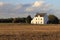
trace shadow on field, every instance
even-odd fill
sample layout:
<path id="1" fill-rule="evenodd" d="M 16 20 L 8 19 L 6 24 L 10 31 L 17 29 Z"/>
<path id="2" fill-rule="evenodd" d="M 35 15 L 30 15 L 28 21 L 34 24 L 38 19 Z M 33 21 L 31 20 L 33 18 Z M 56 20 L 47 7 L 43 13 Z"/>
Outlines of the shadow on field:
<path id="1" fill-rule="evenodd" d="M 0 34 L 0 40 L 60 40 L 60 32 L 27 32 L 24 31 L 20 32 L 16 34 L 12 33 L 13 34 Z"/>

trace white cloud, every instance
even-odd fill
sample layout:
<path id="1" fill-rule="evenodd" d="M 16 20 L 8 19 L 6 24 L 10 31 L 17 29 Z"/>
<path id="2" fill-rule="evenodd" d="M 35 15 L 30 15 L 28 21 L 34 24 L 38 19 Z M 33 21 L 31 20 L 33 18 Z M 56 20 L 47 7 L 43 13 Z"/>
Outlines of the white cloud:
<path id="1" fill-rule="evenodd" d="M 30 12 L 34 10 L 33 8 L 26 8 L 25 12 L 26 10 L 26 12 Z"/>
<path id="2" fill-rule="evenodd" d="M 3 4 L 3 2 L 0 2 L 0 4 Z"/>
<path id="3" fill-rule="evenodd" d="M 41 7 L 44 3 L 43 1 L 37 1 L 35 2 L 30 6 L 26 8 L 26 12 L 31 12 L 35 10 L 36 10 Z"/>
<path id="4" fill-rule="evenodd" d="M 49 4 L 47 4 L 43 1 L 37 1 L 33 3 L 32 6 L 26 8 L 26 12 L 47 12 L 50 8 L 51 10 L 51 5 Z"/>
<path id="5" fill-rule="evenodd" d="M 13 9 L 15 10 L 20 9 L 22 6 L 22 4 L 17 4 L 15 8 Z"/>
<path id="6" fill-rule="evenodd" d="M 37 1 L 31 6 L 36 7 L 38 7 L 42 5 L 44 2 L 45 1 Z"/>
<path id="7" fill-rule="evenodd" d="M 1 6 L 5 3 L 2 2 L 0 2 L 0 6 Z"/>

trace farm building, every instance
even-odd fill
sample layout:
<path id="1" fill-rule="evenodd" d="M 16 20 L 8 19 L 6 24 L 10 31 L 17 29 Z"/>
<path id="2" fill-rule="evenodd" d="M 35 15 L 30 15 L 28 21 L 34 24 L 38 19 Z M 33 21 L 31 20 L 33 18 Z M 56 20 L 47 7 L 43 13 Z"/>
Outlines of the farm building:
<path id="1" fill-rule="evenodd" d="M 47 24 L 48 18 L 47 14 L 45 13 L 37 13 L 33 19 L 31 20 L 31 24 Z"/>

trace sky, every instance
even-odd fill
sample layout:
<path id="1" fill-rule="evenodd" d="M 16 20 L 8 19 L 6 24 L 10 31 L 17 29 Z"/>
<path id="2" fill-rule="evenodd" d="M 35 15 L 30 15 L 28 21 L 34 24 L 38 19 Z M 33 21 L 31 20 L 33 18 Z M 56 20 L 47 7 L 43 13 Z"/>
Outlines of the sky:
<path id="1" fill-rule="evenodd" d="M 0 0 L 0 2 L 4 2 L 8 3 L 17 4 L 22 3 L 23 4 L 32 3 L 38 0 Z M 50 3 L 56 6 L 59 6 L 60 2 L 60 0 L 44 0 L 45 2 Z"/>
<path id="2" fill-rule="evenodd" d="M 32 15 L 32 16 L 36 14 L 36 12 L 45 12 L 49 14 L 53 14 L 57 16 L 58 17 L 60 17 L 59 13 L 60 15 L 60 0 L 0 0 L 0 18 L 4 18 L 5 16 L 5 18 L 12 17 L 22 17 L 23 15 L 23 17 L 28 15 Z"/>

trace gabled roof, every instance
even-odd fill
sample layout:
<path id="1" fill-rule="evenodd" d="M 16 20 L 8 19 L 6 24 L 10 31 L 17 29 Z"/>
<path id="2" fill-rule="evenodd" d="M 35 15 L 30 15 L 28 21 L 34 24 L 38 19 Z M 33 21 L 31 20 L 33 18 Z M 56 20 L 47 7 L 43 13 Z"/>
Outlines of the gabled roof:
<path id="1" fill-rule="evenodd" d="M 39 17 L 43 17 L 47 14 L 45 13 L 38 13 L 34 16 L 36 17 L 41 16 Z"/>

